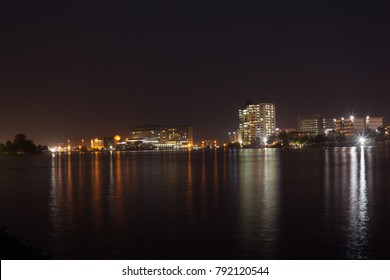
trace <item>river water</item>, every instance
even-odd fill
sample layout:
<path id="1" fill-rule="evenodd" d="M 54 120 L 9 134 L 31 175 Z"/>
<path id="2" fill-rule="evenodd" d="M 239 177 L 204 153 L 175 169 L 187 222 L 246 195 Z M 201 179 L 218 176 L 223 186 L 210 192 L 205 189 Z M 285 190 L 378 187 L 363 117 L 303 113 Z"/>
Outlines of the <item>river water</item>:
<path id="1" fill-rule="evenodd" d="M 64 259 L 390 259 L 390 148 L 342 148 L 289 150 L 273 149 L 256 149 L 221 151 L 163 152 L 119 152 L 0 157 L 0 225 L 6 226 L 25 239 L 31 240 L 33 244 L 47 249 L 55 258 Z"/>

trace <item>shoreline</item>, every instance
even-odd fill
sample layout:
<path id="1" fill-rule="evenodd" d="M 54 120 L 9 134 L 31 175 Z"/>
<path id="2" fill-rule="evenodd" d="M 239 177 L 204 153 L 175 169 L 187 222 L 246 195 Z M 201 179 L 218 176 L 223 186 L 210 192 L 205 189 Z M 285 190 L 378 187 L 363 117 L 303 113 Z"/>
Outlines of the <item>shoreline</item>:
<path id="1" fill-rule="evenodd" d="M 23 239 L 14 235 L 11 230 L 6 227 L 0 227 L 0 259 L 3 260 L 48 260 L 52 259 L 49 253 L 42 249 L 33 247 L 33 244 L 28 240 Z"/>

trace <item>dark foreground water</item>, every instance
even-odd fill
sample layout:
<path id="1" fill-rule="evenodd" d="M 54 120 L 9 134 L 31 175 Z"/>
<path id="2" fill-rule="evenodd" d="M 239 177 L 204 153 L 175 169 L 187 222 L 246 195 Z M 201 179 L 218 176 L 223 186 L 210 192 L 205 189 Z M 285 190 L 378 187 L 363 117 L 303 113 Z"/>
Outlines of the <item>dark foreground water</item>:
<path id="1" fill-rule="evenodd" d="M 0 225 L 6 225 L 21 236 L 50 251 L 56 258 L 65 259 L 366 259 L 390 259 L 390 149 L 335 148 L 323 150 L 280 150 L 276 149 L 217 152 L 126 152 L 71 154 L 19 157 L 0 157 Z"/>

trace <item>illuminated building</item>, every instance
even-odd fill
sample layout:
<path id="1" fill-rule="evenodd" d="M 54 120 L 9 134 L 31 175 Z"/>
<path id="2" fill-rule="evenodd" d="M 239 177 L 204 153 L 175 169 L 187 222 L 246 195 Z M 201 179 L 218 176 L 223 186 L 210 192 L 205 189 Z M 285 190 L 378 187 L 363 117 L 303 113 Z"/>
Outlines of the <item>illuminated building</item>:
<path id="1" fill-rule="evenodd" d="M 354 133 L 361 134 L 361 135 L 366 133 L 367 129 L 368 129 L 366 119 L 365 117 L 351 117 L 352 122 L 353 120 L 353 125 Z"/>
<path id="2" fill-rule="evenodd" d="M 379 130 L 377 129 L 380 127 L 384 127 L 384 117 L 374 117 L 368 116 L 366 117 L 367 123 L 367 129 L 373 131 Z"/>
<path id="3" fill-rule="evenodd" d="M 275 108 L 275 104 L 271 103 L 261 103 L 255 104 L 250 100 L 248 100 L 245 105 L 245 108 L 239 110 L 239 132 L 240 130 L 242 144 L 248 146 L 259 146 L 263 144 L 264 140 L 272 135 L 275 131 L 276 125 Z"/>
<path id="4" fill-rule="evenodd" d="M 315 115 L 310 115 L 298 116 L 298 131 L 301 132 L 305 132 L 314 134 L 318 134 L 322 133 L 322 115 L 318 114 L 313 114 Z"/>
<path id="5" fill-rule="evenodd" d="M 218 144 L 217 140 L 202 140 L 201 143 L 201 148 L 204 149 L 215 149 L 219 148 L 219 144 Z"/>
<path id="6" fill-rule="evenodd" d="M 114 135 L 116 136 L 108 137 L 104 137 L 104 148 L 108 149 L 112 149 L 116 147 L 120 142 L 121 138 L 119 135 Z"/>
<path id="7" fill-rule="evenodd" d="M 384 123 L 384 117 L 372 117 L 368 116 L 362 117 L 351 116 L 347 118 L 340 118 L 336 119 L 336 131 L 340 134 L 347 136 L 358 135 L 356 136 L 367 134 L 373 131 L 377 131 L 378 127 L 383 127 Z"/>
<path id="8" fill-rule="evenodd" d="M 335 128 L 335 123 L 334 118 L 332 118 L 322 114 L 311 114 L 313 115 L 308 115 L 298 116 L 298 131 L 303 132 L 304 132 L 316 135 L 321 134 L 327 134 L 331 131 L 334 131 L 336 127 Z"/>
<path id="9" fill-rule="evenodd" d="M 343 135 L 348 137 L 353 136 L 354 132 L 353 123 L 353 118 L 347 118 L 341 117 L 343 118 L 337 118 L 335 119 L 336 131 L 338 134 Z"/>
<path id="10" fill-rule="evenodd" d="M 276 131 L 276 133 L 280 133 L 281 131 L 284 132 L 288 133 L 292 132 L 296 132 L 297 131 L 296 128 L 277 128 Z"/>
<path id="11" fill-rule="evenodd" d="M 143 126 L 136 127 L 130 130 L 130 135 L 128 140 L 131 142 L 137 141 L 142 143 L 147 144 L 160 149 L 169 149 L 174 148 L 178 149 L 183 148 L 192 148 L 193 144 L 193 132 L 192 127 L 188 126 L 168 126 L 147 125 Z"/>
<path id="12" fill-rule="evenodd" d="M 96 138 L 96 139 L 91 140 L 91 149 L 98 149 L 100 150 L 104 148 L 104 141 L 100 139 Z"/>
<path id="13" fill-rule="evenodd" d="M 383 127 L 384 123 L 384 118 L 382 117 L 375 117 L 367 116 L 365 117 L 355 117 L 353 118 L 354 124 L 354 133 L 360 135 L 368 133 L 372 131 L 377 131 L 378 127 Z"/>
<path id="14" fill-rule="evenodd" d="M 322 120 L 322 133 L 329 135 L 327 134 L 332 133 L 334 133 L 336 129 L 336 125 L 335 122 L 334 117 L 327 116 L 325 115 Z"/>
<path id="15" fill-rule="evenodd" d="M 231 143 L 235 143 L 239 142 L 239 131 L 237 132 L 230 132 L 228 133 L 229 137 L 229 142 Z"/>

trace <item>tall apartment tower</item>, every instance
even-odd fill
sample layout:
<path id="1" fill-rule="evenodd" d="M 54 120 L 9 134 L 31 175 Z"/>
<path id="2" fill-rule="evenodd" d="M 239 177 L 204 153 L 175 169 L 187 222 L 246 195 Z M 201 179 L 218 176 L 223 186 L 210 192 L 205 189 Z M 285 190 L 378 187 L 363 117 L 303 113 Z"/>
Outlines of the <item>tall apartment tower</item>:
<path id="1" fill-rule="evenodd" d="M 248 100 L 245 105 L 244 109 L 239 109 L 239 129 L 241 136 L 242 145 L 259 146 L 264 143 L 264 140 L 272 135 L 275 131 L 276 125 L 276 121 L 275 104 L 271 103 L 259 103 L 255 104 L 250 100 Z"/>

